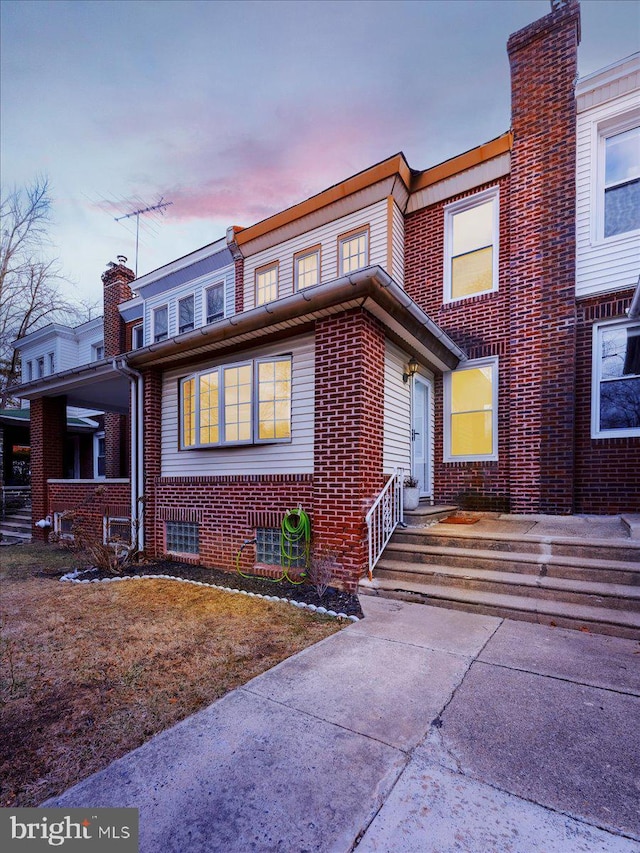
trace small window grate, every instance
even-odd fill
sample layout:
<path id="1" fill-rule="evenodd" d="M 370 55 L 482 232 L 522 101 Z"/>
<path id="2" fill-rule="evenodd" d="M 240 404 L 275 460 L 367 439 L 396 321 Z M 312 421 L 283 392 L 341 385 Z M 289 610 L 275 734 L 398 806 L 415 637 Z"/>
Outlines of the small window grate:
<path id="1" fill-rule="evenodd" d="M 192 554 L 199 554 L 199 527 L 198 523 L 192 522 L 184 522 L 169 521 L 165 522 L 166 546 L 168 552 Z"/>

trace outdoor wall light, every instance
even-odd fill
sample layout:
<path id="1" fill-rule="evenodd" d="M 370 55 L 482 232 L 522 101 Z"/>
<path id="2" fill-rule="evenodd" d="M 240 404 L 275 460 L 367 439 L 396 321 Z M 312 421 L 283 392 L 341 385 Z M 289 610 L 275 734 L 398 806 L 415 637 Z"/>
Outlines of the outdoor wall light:
<path id="1" fill-rule="evenodd" d="M 414 376 L 417 372 L 419 366 L 417 360 L 412 356 L 407 366 L 407 372 L 403 373 L 403 382 L 406 384 L 410 378 Z"/>

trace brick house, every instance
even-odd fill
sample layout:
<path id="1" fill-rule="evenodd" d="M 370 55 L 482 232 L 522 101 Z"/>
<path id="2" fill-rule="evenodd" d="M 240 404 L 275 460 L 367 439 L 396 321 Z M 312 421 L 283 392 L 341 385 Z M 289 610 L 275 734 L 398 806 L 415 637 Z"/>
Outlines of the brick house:
<path id="1" fill-rule="evenodd" d="M 286 510 L 300 506 L 310 514 L 315 544 L 337 555 L 336 582 L 353 590 L 369 564 L 366 513 L 398 469 L 416 476 L 423 501 L 518 513 L 614 513 L 640 510 L 640 446 L 638 322 L 625 313 L 632 306 L 640 237 L 634 201 L 640 182 L 636 152 L 639 118 L 637 57 L 575 86 L 580 28 L 578 0 L 553 1 L 551 13 L 511 36 L 512 126 L 504 135 L 430 169 L 415 172 L 399 153 L 295 206 L 247 228 L 229 227 L 226 237 L 137 280 L 122 262 L 103 273 L 105 359 L 88 369 L 74 369 L 23 385 L 21 395 L 31 400 L 34 520 L 63 513 L 95 492 L 96 480 L 64 480 L 62 441 L 66 405 L 95 406 L 105 411 L 105 475 L 94 513 L 107 534 L 111 523 L 140 517 L 139 544 L 150 555 L 164 554 L 231 570 L 242 545 L 242 564 L 255 572 L 279 572 L 272 539 Z M 611 183 L 602 183 L 598 169 L 614 173 Z M 605 223 L 589 233 L 592 215 Z"/>

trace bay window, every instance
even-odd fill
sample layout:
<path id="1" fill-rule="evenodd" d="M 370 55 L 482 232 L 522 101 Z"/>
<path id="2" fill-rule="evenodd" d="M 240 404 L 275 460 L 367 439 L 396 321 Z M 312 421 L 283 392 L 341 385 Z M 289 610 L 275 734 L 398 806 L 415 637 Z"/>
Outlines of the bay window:
<path id="1" fill-rule="evenodd" d="M 280 442 L 291 441 L 291 356 L 273 358 L 255 359 L 201 371 L 180 381 L 181 448 L 185 449 L 216 446 Z"/>

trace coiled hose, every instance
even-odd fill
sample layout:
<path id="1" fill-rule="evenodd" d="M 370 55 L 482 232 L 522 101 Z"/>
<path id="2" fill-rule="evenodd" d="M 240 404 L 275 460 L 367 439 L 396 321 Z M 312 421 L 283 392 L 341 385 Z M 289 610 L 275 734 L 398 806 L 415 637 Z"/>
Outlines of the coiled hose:
<path id="1" fill-rule="evenodd" d="M 300 560 L 300 546 L 303 541 L 304 565 L 305 569 L 309 566 L 310 556 L 311 528 L 309 515 L 299 506 L 295 509 L 287 510 L 284 515 L 281 524 L 280 551 L 281 564 L 283 571 L 279 578 L 271 578 L 243 573 L 240 567 L 240 560 L 242 552 L 247 544 L 255 544 L 256 540 L 247 540 L 238 551 L 236 557 L 236 571 L 243 577 L 250 579 L 258 579 L 278 583 L 286 580 L 293 584 L 302 584 L 306 577 L 306 571 L 302 572 L 299 580 L 292 579 L 289 574 L 289 569 Z"/>

